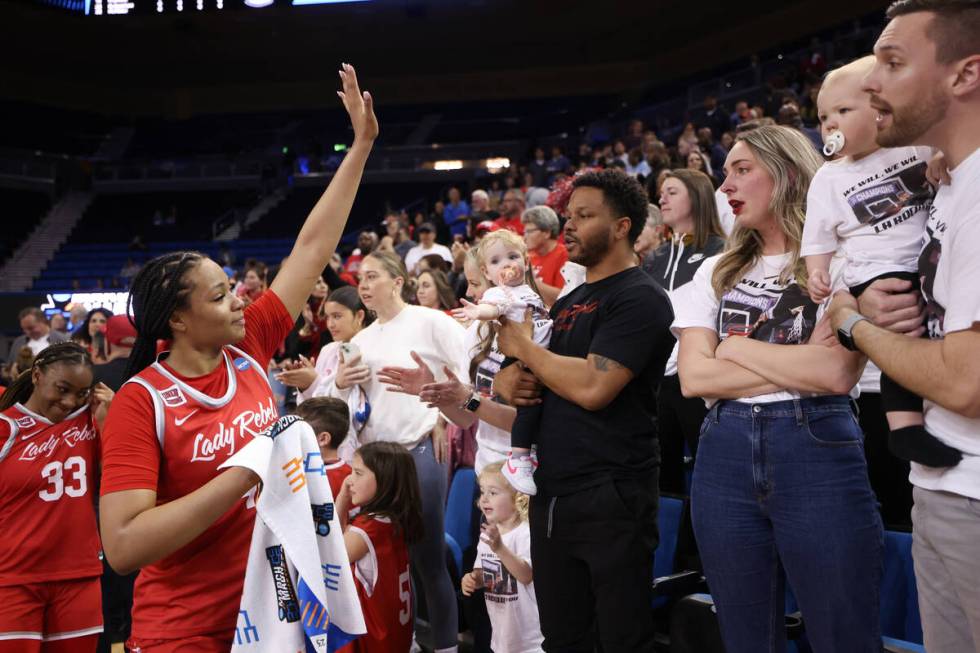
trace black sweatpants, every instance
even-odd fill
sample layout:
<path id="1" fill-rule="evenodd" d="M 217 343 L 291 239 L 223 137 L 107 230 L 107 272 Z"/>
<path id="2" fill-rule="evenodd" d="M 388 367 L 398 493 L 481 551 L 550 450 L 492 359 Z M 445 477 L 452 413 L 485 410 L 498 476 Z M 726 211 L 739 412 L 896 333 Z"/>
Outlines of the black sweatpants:
<path id="1" fill-rule="evenodd" d="M 660 490 L 665 493 L 678 494 L 686 494 L 685 482 L 684 447 L 686 443 L 692 457 L 696 456 L 697 447 L 701 426 L 708 411 L 702 398 L 686 398 L 682 395 L 678 374 L 663 377 L 657 394 L 658 428 L 658 438 L 660 445 Z"/>
<path id="2" fill-rule="evenodd" d="M 545 650 L 549 653 L 593 653 L 598 641 L 606 652 L 646 653 L 654 651 L 654 627 L 651 610 L 654 551 L 658 541 L 656 521 L 657 509 L 657 475 L 655 471 L 646 479 L 608 481 L 577 493 L 559 496 L 538 495 L 532 498 L 530 513 L 531 549 L 535 589 Z"/>

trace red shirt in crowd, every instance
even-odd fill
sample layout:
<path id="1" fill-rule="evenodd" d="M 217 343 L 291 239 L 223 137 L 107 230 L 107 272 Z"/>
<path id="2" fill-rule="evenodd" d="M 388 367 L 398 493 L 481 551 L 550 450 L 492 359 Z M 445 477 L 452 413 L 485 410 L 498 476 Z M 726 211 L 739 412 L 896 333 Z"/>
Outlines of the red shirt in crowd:
<path id="1" fill-rule="evenodd" d="M 518 214 L 512 218 L 508 218 L 504 216 L 500 216 L 493 221 L 494 226 L 492 230 L 495 231 L 502 229 L 508 229 L 520 235 L 524 235 L 524 226 Z"/>
<path id="2" fill-rule="evenodd" d="M 547 254 L 541 255 L 534 252 L 529 252 L 529 258 L 535 278 L 539 279 L 546 284 L 561 289 L 566 284 L 561 274 L 561 268 L 568 259 L 568 253 L 565 244 L 558 241 L 555 248 Z"/>
<path id="3" fill-rule="evenodd" d="M 138 374 L 115 395 L 105 426 L 101 495 L 138 488 L 156 491 L 158 505 L 173 501 L 200 488 L 220 473 L 216 468 L 277 418 L 277 408 L 265 373 L 271 357 L 294 323 L 276 294 L 268 290 L 245 310 L 246 336 L 236 347 L 224 347 L 223 362 L 214 371 L 199 377 L 182 377 L 164 363 L 155 363 Z M 134 639 L 181 639 L 197 635 L 226 634 L 230 638 L 235 630 L 255 515 L 253 496 L 240 500 L 195 540 L 163 559 L 141 569 L 135 588 L 132 634 Z"/>
<path id="4" fill-rule="evenodd" d="M 327 478 L 335 499 L 339 496 L 343 483 L 352 472 L 350 465 L 339 459 L 324 462 L 324 467 L 326 471 Z"/>
<path id="5" fill-rule="evenodd" d="M 98 577 L 102 574 L 101 547 L 94 508 L 93 493 L 99 450 L 99 432 L 88 404 L 55 424 L 18 403 L 0 414 L 0 557 L 0 586 Z"/>

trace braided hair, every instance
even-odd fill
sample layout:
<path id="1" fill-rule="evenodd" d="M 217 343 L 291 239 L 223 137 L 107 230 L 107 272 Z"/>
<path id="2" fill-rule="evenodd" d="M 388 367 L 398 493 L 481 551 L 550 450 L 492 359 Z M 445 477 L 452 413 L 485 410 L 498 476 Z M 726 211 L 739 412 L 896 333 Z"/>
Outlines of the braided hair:
<path id="1" fill-rule="evenodd" d="M 35 368 L 44 371 L 54 364 L 77 365 L 82 365 L 90 369 L 93 365 L 91 357 L 87 350 L 77 342 L 69 341 L 51 345 L 40 352 L 35 358 L 31 367 L 21 372 L 0 397 L 0 411 L 6 410 L 16 404 L 27 402 L 34 390 L 32 373 Z"/>
<path id="2" fill-rule="evenodd" d="M 152 363 L 156 357 L 156 344 L 158 340 L 169 340 L 174 337 L 169 322 L 175 310 L 186 307 L 192 286 L 186 278 L 187 273 L 208 257 L 204 253 L 193 251 L 179 251 L 155 257 L 143 265 L 132 281 L 127 307 L 130 320 L 137 332 L 126 373 L 128 379 Z"/>

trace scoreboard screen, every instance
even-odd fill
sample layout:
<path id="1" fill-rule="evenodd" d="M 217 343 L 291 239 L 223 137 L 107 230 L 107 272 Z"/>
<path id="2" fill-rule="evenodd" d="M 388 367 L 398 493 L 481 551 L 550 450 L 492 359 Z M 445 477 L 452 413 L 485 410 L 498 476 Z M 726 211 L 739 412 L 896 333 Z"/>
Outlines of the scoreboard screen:
<path id="1" fill-rule="evenodd" d="M 357 2 L 369 2 L 373 0 L 81 0 L 64 4 L 59 2 L 55 3 L 84 13 L 89 16 L 114 16 L 138 14 L 174 14 L 231 9 L 258 10 L 270 7 L 342 4 Z"/>

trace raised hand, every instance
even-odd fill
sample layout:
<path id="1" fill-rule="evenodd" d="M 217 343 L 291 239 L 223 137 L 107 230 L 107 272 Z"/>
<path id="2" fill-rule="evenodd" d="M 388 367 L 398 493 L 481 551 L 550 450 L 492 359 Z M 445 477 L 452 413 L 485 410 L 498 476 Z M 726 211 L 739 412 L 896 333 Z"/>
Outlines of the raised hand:
<path id="1" fill-rule="evenodd" d="M 389 386 L 388 391 L 408 394 L 418 396 L 425 385 L 435 382 L 435 377 L 431 370 L 421 357 L 413 350 L 410 355 L 417 365 L 416 369 L 388 366 L 378 371 L 378 380 Z"/>
<path id="2" fill-rule="evenodd" d="M 458 320 L 467 320 L 469 321 L 478 320 L 480 315 L 480 308 L 478 304 L 475 304 L 469 301 L 465 298 L 461 298 L 461 307 L 452 310 L 453 317 Z"/>
<path id="3" fill-rule="evenodd" d="M 423 386 L 419 395 L 420 400 L 427 403 L 429 407 L 460 406 L 468 400 L 473 391 L 472 386 L 462 383 L 448 366 L 444 366 L 443 370 L 447 378 L 445 382 L 427 384 Z"/>
<path id="4" fill-rule="evenodd" d="M 360 90 L 355 69 L 349 64 L 344 63 L 338 72 L 342 82 L 343 90 L 337 92 L 345 107 L 350 117 L 355 136 L 355 141 L 368 141 L 372 142 L 377 138 L 379 131 L 378 122 L 373 109 L 373 99 L 369 92 Z"/>
<path id="5" fill-rule="evenodd" d="M 286 385 L 295 387 L 302 391 L 310 387 L 317 380 L 317 374 L 314 368 L 305 366 L 300 366 L 290 370 L 286 370 L 278 374 L 275 378 Z"/>
<path id="6" fill-rule="evenodd" d="M 104 424 L 108 409 L 114 397 L 114 392 L 107 386 L 101 382 L 92 387 L 89 400 L 92 412 L 96 420 L 100 427 Z"/>
<path id="7" fill-rule="evenodd" d="M 496 524 L 489 523 L 481 526 L 481 539 L 486 542 L 492 551 L 498 552 L 502 546 L 503 543 L 501 534 Z"/>

